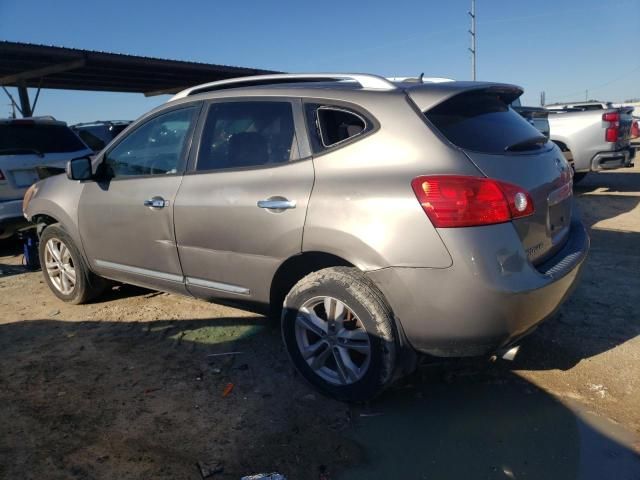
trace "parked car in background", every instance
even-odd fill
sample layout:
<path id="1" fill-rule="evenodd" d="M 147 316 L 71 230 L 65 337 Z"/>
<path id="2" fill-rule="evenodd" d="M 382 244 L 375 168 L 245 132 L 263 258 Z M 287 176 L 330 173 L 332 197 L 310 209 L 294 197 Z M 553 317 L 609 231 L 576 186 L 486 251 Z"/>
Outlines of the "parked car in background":
<path id="1" fill-rule="evenodd" d="M 101 150 L 130 124 L 132 121 L 118 120 L 111 121 L 100 121 L 76 124 L 71 126 L 72 130 L 77 133 L 80 137 L 92 150 L 97 152 Z"/>
<path id="2" fill-rule="evenodd" d="M 633 117 L 631 131 L 631 138 L 634 139 L 640 138 L 640 117 Z"/>
<path id="3" fill-rule="evenodd" d="M 39 179 L 38 168 L 46 167 L 63 169 L 70 159 L 92 153 L 90 149 L 73 133 L 66 123 L 54 120 L 51 116 L 19 119 L 0 119 L 0 238 L 7 238 L 14 234 L 17 229 L 27 224 L 22 213 L 22 200 L 26 189 Z"/>
<path id="4" fill-rule="evenodd" d="M 512 108 L 527 120 L 532 125 L 548 138 L 550 137 L 550 128 L 548 120 L 549 111 L 541 107 L 522 106 L 520 98 L 511 103 Z"/>
<path id="5" fill-rule="evenodd" d="M 589 246 L 586 230 L 572 209 L 571 169 L 558 148 L 508 106 L 523 93 L 519 86 L 480 82 L 393 82 L 374 75 L 264 75 L 190 87 L 138 120 L 98 156 L 70 161 L 66 175 L 37 182 L 25 196 L 25 216 L 38 225 L 44 278 L 53 293 L 65 302 L 83 303 L 101 294 L 105 278 L 267 311 L 280 318 L 285 347 L 300 373 L 320 390 L 342 400 L 366 400 L 415 367 L 416 352 L 442 357 L 501 355 L 557 310 L 575 286 Z"/>
<path id="6" fill-rule="evenodd" d="M 574 110 L 578 111 L 597 110 L 602 110 L 606 109 L 613 108 L 613 104 L 610 102 L 588 101 L 584 102 L 578 102 L 558 103 L 548 104 L 544 107 L 549 110 Z"/>
<path id="7" fill-rule="evenodd" d="M 632 166 L 635 152 L 630 143 L 633 107 L 607 108 L 596 108 L 599 104 L 592 104 L 587 106 L 571 105 L 561 109 L 556 106 L 546 107 L 549 111 L 548 119 L 551 131 L 550 139 L 559 146 L 574 169 L 575 173 L 574 181 L 579 182 L 590 172 L 595 172 Z"/>

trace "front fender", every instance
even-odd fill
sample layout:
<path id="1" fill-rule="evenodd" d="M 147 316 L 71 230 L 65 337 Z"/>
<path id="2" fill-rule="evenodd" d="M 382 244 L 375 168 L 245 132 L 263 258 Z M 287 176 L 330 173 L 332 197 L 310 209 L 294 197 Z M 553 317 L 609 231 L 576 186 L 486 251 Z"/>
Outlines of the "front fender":
<path id="1" fill-rule="evenodd" d="M 64 175 L 58 175 L 41 181 L 36 184 L 37 189 L 24 212 L 25 217 L 32 222 L 39 216 L 47 216 L 59 223 L 68 233 L 86 260 L 86 257 L 79 233 L 78 218 L 78 206 L 84 185 L 78 181 L 70 180 Z"/>

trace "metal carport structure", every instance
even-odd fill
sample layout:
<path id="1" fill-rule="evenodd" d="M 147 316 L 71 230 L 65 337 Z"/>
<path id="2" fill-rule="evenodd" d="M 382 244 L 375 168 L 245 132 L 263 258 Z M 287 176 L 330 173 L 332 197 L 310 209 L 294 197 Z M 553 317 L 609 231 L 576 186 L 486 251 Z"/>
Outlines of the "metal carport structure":
<path id="1" fill-rule="evenodd" d="M 24 117 L 31 116 L 41 89 L 58 89 L 141 93 L 147 96 L 175 93 L 185 88 L 203 83 L 237 77 L 273 73 L 279 72 L 259 69 L 155 58 L 105 52 L 5 41 L 0 41 L 0 84 Z M 18 87 L 19 105 L 5 88 L 9 86 Z M 33 106 L 30 102 L 27 88 L 38 88 Z"/>

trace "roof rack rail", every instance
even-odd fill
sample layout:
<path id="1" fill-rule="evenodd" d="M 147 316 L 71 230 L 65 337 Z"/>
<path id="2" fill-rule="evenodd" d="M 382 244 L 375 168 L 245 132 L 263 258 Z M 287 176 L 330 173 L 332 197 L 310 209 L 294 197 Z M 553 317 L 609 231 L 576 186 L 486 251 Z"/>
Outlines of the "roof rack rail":
<path id="1" fill-rule="evenodd" d="M 170 101 L 201 93 L 231 88 L 289 83 L 317 82 L 328 81 L 352 81 L 358 83 L 364 88 L 382 90 L 393 90 L 397 88 L 392 82 L 380 76 L 367 74 L 323 73 L 321 74 L 282 74 L 264 75 L 234 78 L 203 84 L 186 89 L 174 95 L 169 101 Z"/>
<path id="2" fill-rule="evenodd" d="M 442 77 L 426 77 L 420 76 L 418 77 L 387 77 L 387 81 L 388 80 L 392 82 L 405 83 L 439 83 L 454 82 L 455 80 L 450 78 Z"/>

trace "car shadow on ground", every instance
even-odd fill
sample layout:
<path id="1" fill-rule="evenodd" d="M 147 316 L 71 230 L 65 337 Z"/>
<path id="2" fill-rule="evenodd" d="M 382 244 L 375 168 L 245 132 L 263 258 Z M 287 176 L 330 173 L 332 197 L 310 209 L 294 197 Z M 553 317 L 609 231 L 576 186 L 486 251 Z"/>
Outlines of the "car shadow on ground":
<path id="1" fill-rule="evenodd" d="M 629 173 L 623 174 L 607 173 L 593 176 L 599 179 L 599 186 L 609 189 L 606 193 L 577 195 L 577 206 L 582 219 L 589 229 L 591 248 L 582 276 L 577 288 L 556 314 L 522 342 L 520 352 L 511 366 L 516 370 L 570 369 L 583 359 L 589 358 L 611 349 L 640 335 L 640 305 L 635 299 L 640 288 L 640 257 L 638 250 L 640 243 L 640 233 L 626 228 L 624 219 L 633 216 L 636 230 L 638 220 L 630 212 L 639 213 L 640 195 L 618 195 L 620 184 L 627 184 L 630 177 L 634 183 L 633 192 L 640 192 L 640 174 Z"/>
<path id="2" fill-rule="evenodd" d="M 293 479 L 318 479 L 321 472 L 338 479 L 403 478 L 543 478 L 547 479 L 636 478 L 640 472 L 640 457 L 627 445 L 633 442 L 609 425 L 603 429 L 584 420 L 548 394 L 512 373 L 451 375 L 449 369 L 423 369 L 411 379 L 415 383 L 393 389 L 368 405 L 349 406 L 319 395 L 298 378 L 282 348 L 278 332 L 262 316 L 194 320 L 135 322 L 29 320 L 0 325 L 0 418 L 4 419 L 0 442 L 0 475 L 4 478 L 201 478 L 197 463 L 222 462 L 225 472 L 214 478 L 235 479 L 250 473 L 278 471 Z"/>
<path id="3" fill-rule="evenodd" d="M 576 195 L 592 192 L 600 188 L 613 192 L 639 192 L 640 186 L 640 172 L 632 171 L 621 171 L 625 173 L 610 172 L 596 173 L 590 173 L 581 181 L 574 185 L 574 191 Z"/>

